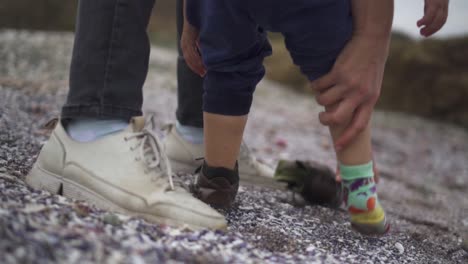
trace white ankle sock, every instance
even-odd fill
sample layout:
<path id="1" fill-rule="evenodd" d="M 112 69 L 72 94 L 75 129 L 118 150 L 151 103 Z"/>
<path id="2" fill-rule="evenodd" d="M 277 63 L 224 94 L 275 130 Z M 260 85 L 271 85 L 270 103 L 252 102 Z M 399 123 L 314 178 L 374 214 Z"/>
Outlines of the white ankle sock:
<path id="1" fill-rule="evenodd" d="M 203 128 L 193 127 L 194 126 L 189 126 L 181 125 L 177 120 L 176 125 L 176 129 L 183 139 L 193 144 L 203 144 L 204 133 L 203 132 Z"/>
<path id="2" fill-rule="evenodd" d="M 82 118 L 73 119 L 67 124 L 66 130 L 71 138 L 79 142 L 88 142 L 93 141 L 102 137 L 113 133 L 118 132 L 124 129 L 128 126 L 128 122 L 118 119 L 104 119 Z"/>

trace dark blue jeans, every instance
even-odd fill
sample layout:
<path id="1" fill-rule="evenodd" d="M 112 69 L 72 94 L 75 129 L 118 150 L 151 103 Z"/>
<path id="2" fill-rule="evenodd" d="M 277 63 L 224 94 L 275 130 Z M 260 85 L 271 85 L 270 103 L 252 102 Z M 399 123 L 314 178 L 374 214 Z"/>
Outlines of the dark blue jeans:
<path id="1" fill-rule="evenodd" d="M 107 118 L 121 118 L 126 120 L 142 114 L 141 110 L 143 99 L 142 88 L 148 72 L 150 45 L 146 30 L 155 0 L 80 0 L 78 14 L 75 39 L 70 71 L 70 88 L 66 103 L 62 109 L 62 119 L 84 117 Z M 202 127 L 203 121 L 202 106 L 203 80 L 189 69 L 180 53 L 179 47 L 178 70 L 178 108 L 176 114 L 180 124 Z M 183 21 L 182 12 L 182 0 L 177 0 L 178 4 L 177 10 L 179 39 Z"/>
<path id="2" fill-rule="evenodd" d="M 204 64 L 207 68 L 204 84 L 203 111 L 217 114 L 237 116 L 249 113 L 253 93 L 258 82 L 263 78 L 265 71 L 263 65 L 264 57 L 270 55 L 272 51 L 264 30 L 278 32 L 284 35 L 286 46 L 294 62 L 309 79 L 313 80 L 327 73 L 332 67 L 337 57 L 345 46 L 351 36 L 353 27 L 350 0 L 211 0 L 195 1 L 187 1 L 187 17 L 190 23 L 199 29 L 201 52 Z"/>

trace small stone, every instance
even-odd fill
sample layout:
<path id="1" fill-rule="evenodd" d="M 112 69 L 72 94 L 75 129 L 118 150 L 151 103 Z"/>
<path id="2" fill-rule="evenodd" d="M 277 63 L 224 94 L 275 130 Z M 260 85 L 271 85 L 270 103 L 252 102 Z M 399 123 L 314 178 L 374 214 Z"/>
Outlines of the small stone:
<path id="1" fill-rule="evenodd" d="M 25 213 L 34 213 L 46 210 L 47 209 L 49 209 L 45 206 L 40 204 L 27 204 L 23 209 L 22 211 Z"/>
<path id="2" fill-rule="evenodd" d="M 119 217 L 114 214 L 110 213 L 108 213 L 103 216 L 102 221 L 107 224 L 109 224 L 115 226 L 119 226 L 123 223 L 122 222 L 119 218 Z"/>
<path id="3" fill-rule="evenodd" d="M 273 154 L 274 152 L 274 151 L 271 147 L 267 147 L 263 150 L 268 154 Z"/>
<path id="4" fill-rule="evenodd" d="M 280 138 L 278 139 L 277 139 L 275 143 L 276 145 L 277 146 L 281 148 L 286 148 L 287 146 L 288 145 L 286 140 L 281 138 Z"/>
<path id="5" fill-rule="evenodd" d="M 397 249 L 399 253 L 399 254 L 403 254 L 404 252 L 404 248 L 402 244 L 398 242 L 397 243 L 396 241 L 395 246 Z"/>
<path id="6" fill-rule="evenodd" d="M 283 160 L 288 160 L 290 158 L 290 154 L 287 152 L 282 152 L 279 154 L 279 158 Z"/>
<path id="7" fill-rule="evenodd" d="M 89 207 L 85 205 L 80 203 L 76 203 L 73 209 L 74 209 L 75 213 L 80 217 L 86 217 L 88 216 L 90 212 L 90 208 Z"/>
<path id="8" fill-rule="evenodd" d="M 316 251 L 315 250 L 316 248 L 312 245 L 311 245 L 307 247 L 306 250 L 308 252 Z"/>
<path id="9" fill-rule="evenodd" d="M 242 210 L 248 211 L 253 210 L 255 209 L 251 206 L 239 206 L 239 209 Z"/>
<path id="10" fill-rule="evenodd" d="M 324 149 L 328 150 L 332 148 L 331 147 L 330 140 L 327 138 L 323 138 L 325 139 L 322 139 L 321 143 L 321 147 Z"/>
<path id="11" fill-rule="evenodd" d="M 467 234 L 463 236 L 461 247 L 464 251 L 468 253 L 468 234 Z"/>
<path id="12" fill-rule="evenodd" d="M 462 221 L 463 226 L 468 227 L 468 218 L 464 219 Z"/>

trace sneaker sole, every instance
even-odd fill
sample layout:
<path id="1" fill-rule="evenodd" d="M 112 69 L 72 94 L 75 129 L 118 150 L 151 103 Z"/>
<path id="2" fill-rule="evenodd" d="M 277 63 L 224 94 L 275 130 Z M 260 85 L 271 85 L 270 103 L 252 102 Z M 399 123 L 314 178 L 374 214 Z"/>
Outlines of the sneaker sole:
<path id="1" fill-rule="evenodd" d="M 366 225 L 360 225 L 351 223 L 351 229 L 360 234 L 364 236 L 371 237 L 381 237 L 389 233 L 391 226 L 389 223 L 386 223 L 382 232 L 376 232 L 374 228 L 365 226 Z"/>
<path id="2" fill-rule="evenodd" d="M 230 191 L 229 189 L 217 190 L 206 188 L 199 187 L 198 189 L 199 199 L 203 201 L 208 204 L 214 208 L 219 209 L 226 210 L 230 209 L 233 203 L 234 203 L 234 199 L 229 199 L 229 197 L 225 194 Z"/>
<path id="3" fill-rule="evenodd" d="M 53 194 L 58 194 L 68 198 L 85 201 L 101 209 L 111 211 L 142 218 L 150 222 L 177 227 L 187 228 L 193 230 L 207 229 L 207 227 L 189 224 L 177 220 L 141 213 L 136 213 L 128 210 L 118 205 L 117 205 L 91 190 L 77 183 L 63 177 L 47 171 L 35 165 L 26 177 L 25 181 L 27 184 L 35 189 L 45 190 Z M 218 230 L 227 230 L 227 225 L 224 224 L 214 228 Z"/>
<path id="4" fill-rule="evenodd" d="M 244 186 L 252 186 L 263 187 L 271 189 L 280 190 L 285 190 L 287 185 L 286 183 L 279 182 L 271 178 L 263 177 L 256 175 L 246 174 L 242 174 L 241 171 L 239 175 L 240 177 L 240 184 Z M 193 165 L 172 159 L 170 161 L 173 171 L 177 173 L 181 173 L 194 174 L 195 170 L 201 165 Z"/>

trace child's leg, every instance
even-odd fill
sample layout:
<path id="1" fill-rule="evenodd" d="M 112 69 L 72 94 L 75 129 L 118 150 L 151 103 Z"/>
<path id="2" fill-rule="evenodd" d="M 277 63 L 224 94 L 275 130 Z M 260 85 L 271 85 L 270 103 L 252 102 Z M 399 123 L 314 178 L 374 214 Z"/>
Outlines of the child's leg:
<path id="1" fill-rule="evenodd" d="M 357 165 L 367 163 L 372 160 L 371 134 L 370 127 L 371 126 L 367 126 L 365 130 L 362 131 L 347 147 L 336 153 L 338 161 L 343 164 L 352 165 Z M 333 126 L 329 127 L 330 133 L 332 137 L 333 141 L 337 140 L 347 126 L 348 125 L 341 125 L 339 126 Z"/>
<path id="2" fill-rule="evenodd" d="M 205 162 L 196 183 L 199 198 L 208 203 L 217 207 L 230 207 L 237 193 L 239 180 L 238 170 L 236 162 L 239 152 L 245 125 L 252 101 L 253 93 L 257 84 L 264 75 L 263 58 L 271 53 L 271 48 L 264 33 L 259 32 L 257 25 L 253 22 L 241 1 L 227 1 L 209 0 L 205 1 L 187 1 L 187 17 L 190 23 L 200 30 L 200 45 L 202 57 L 207 70 L 204 81 L 203 109 L 204 113 L 204 124 Z"/>
<path id="3" fill-rule="evenodd" d="M 337 157 L 341 174 L 343 187 L 345 204 L 351 216 L 351 222 L 353 227 L 358 231 L 365 234 L 381 234 L 387 232 L 389 227 L 386 220 L 384 211 L 379 202 L 376 190 L 376 184 L 374 180 L 374 175 L 371 150 L 371 129 L 369 124 L 364 131 L 359 134 L 349 145 L 337 153 Z M 329 127 L 330 132 L 334 141 L 339 138 L 346 125 Z"/>
<path id="4" fill-rule="evenodd" d="M 352 18 L 350 14 L 350 1 L 336 1 L 332 4 L 320 6 L 315 5 L 311 2 L 303 1 L 301 13 L 306 14 L 302 17 L 295 16 L 287 18 L 281 25 L 281 30 L 286 38 L 286 45 L 295 63 L 300 66 L 303 73 L 307 75 L 310 80 L 316 79 L 329 71 L 350 37 L 352 32 Z M 387 229 L 384 212 L 378 201 L 375 184 L 373 180 L 373 171 L 371 149 L 370 129 L 368 126 L 349 146 L 337 153 L 337 157 L 343 182 L 344 198 L 347 208 L 351 216 L 351 223 L 357 230 L 363 233 L 384 233 Z M 331 136 L 335 139 L 341 134 L 346 125 L 330 127 Z M 318 25 L 313 28 L 309 25 Z"/>
<path id="5" fill-rule="evenodd" d="M 204 112 L 205 148 L 205 159 L 207 164 L 214 167 L 222 167 L 230 169 L 234 169 L 236 164 L 236 159 L 238 156 L 244 130 L 247 119 L 247 115 L 241 116 L 228 116 Z"/>

